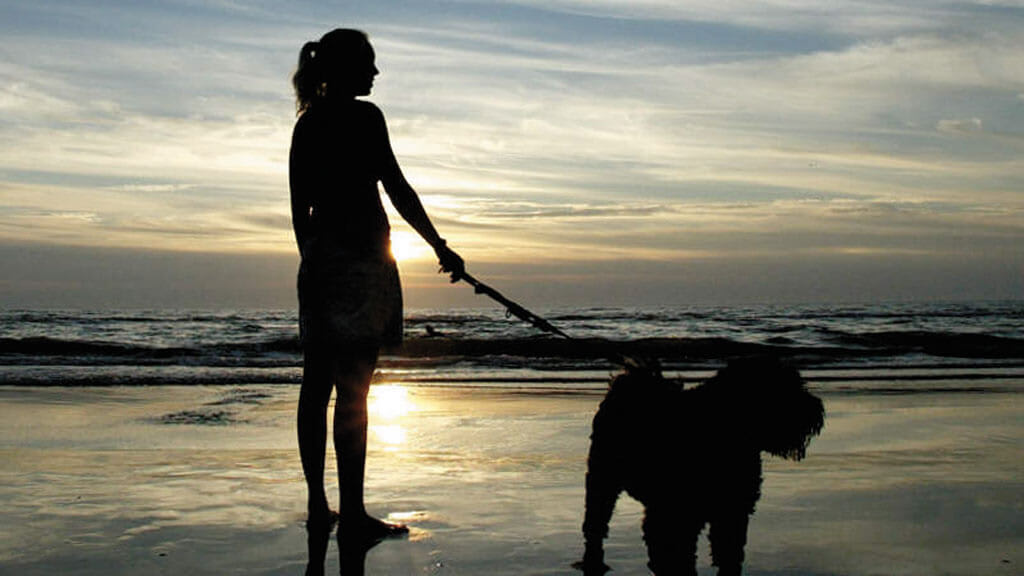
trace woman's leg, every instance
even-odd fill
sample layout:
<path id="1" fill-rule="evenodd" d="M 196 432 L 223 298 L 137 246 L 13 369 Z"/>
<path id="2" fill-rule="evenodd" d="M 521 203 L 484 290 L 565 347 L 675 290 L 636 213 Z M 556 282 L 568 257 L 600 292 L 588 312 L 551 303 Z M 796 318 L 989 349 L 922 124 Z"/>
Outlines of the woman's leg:
<path id="1" fill-rule="evenodd" d="M 324 488 L 324 469 L 327 429 L 327 409 L 332 389 L 332 368 L 330 360 L 324 350 L 311 347 L 305 351 L 304 357 L 303 378 L 300 391 L 297 416 L 298 441 L 301 461 L 308 492 L 308 511 L 310 523 L 316 523 L 330 520 L 332 515 L 329 509 Z"/>
<path id="2" fill-rule="evenodd" d="M 404 526 L 391 525 L 372 518 L 367 514 L 364 503 L 364 486 L 368 420 L 367 397 L 378 355 L 377 347 L 354 347 L 339 357 L 335 363 L 337 392 L 334 416 L 334 442 L 338 466 L 341 522 L 343 530 L 373 539 L 408 532 Z"/>
<path id="3" fill-rule="evenodd" d="M 336 396 L 334 414 L 334 430 L 333 435 L 338 467 L 341 516 L 350 519 L 366 517 L 363 499 L 368 418 L 367 399 L 370 384 L 377 360 L 377 349 L 373 347 L 351 348 L 335 359 Z"/>

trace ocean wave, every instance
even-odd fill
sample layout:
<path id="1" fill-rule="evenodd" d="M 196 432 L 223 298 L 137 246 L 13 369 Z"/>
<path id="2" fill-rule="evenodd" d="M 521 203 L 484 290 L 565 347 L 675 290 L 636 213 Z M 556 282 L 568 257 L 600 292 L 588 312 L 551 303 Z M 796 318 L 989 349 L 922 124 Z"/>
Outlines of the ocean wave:
<path id="1" fill-rule="evenodd" d="M 1024 312 L 1018 303 L 1004 305 L 996 304 L 985 306 L 976 305 L 968 306 L 960 305 L 922 307 L 903 307 L 892 309 L 865 306 L 861 308 L 849 309 L 817 309 L 801 310 L 778 315 L 781 317 L 808 320 L 848 320 L 859 321 L 872 319 L 885 320 L 900 320 L 913 321 L 921 319 L 923 314 L 932 319 L 939 318 L 957 319 L 974 318 L 991 315 L 1007 319 L 1024 319 Z M 764 319 L 772 315 L 763 315 Z"/>
<path id="2" fill-rule="evenodd" d="M 891 358 L 901 356 L 926 356 L 943 358 L 994 359 L 1024 359 L 1024 339 L 976 333 L 939 333 L 916 331 L 888 331 L 857 333 L 830 331 L 821 335 L 822 344 L 808 345 L 786 337 L 774 336 L 757 342 L 721 337 L 642 338 L 630 340 L 611 340 L 598 338 L 562 339 L 543 336 L 519 338 L 477 338 L 415 337 L 407 339 L 402 346 L 384 351 L 389 356 L 416 359 L 487 358 L 500 366 L 502 358 L 562 359 L 569 360 L 606 358 L 621 355 L 678 362 L 756 355 L 776 355 L 811 363 L 863 358 Z M 99 340 L 95 341 L 38 336 L 21 338 L 0 338 L 0 362 L 13 365 L 40 364 L 101 365 L 107 364 L 241 366 L 263 367 L 297 365 L 302 349 L 296 337 L 264 338 L 238 342 L 220 342 L 203 346 L 160 346 Z"/>
<path id="3" fill-rule="evenodd" d="M 27 337 L 23 338 L 0 338 L 0 361 L 7 364 L 55 363 L 88 365 L 129 363 L 142 366 L 176 364 L 226 366 L 269 366 L 294 363 L 301 350 L 297 337 L 238 343 L 221 343 L 200 347 L 185 347 L 177 346 L 165 347 L 106 341 L 87 341 L 46 337 Z"/>
<path id="4" fill-rule="evenodd" d="M 2 321 L 11 323 L 74 324 L 88 325 L 92 324 L 127 323 L 197 323 L 214 322 L 219 323 L 248 322 L 256 318 L 266 317 L 267 312 L 242 313 L 238 312 L 207 313 L 201 312 L 177 312 L 155 311 L 151 313 L 99 312 L 57 311 L 13 311 L 3 314 Z M 272 314 L 292 319 L 296 314 L 289 312 L 277 312 Z"/>
<path id="5" fill-rule="evenodd" d="M 1024 358 L 1024 339 L 1013 338 L 979 333 L 957 333 L 913 331 L 884 331 L 865 333 L 834 332 L 824 336 L 846 350 L 860 350 L 883 351 L 889 354 L 918 353 L 940 357 L 981 358 Z"/>

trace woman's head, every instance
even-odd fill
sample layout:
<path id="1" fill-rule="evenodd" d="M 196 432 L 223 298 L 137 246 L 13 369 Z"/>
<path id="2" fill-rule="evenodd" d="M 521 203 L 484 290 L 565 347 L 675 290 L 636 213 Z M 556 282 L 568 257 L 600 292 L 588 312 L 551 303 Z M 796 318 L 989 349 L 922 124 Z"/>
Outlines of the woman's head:
<path id="1" fill-rule="evenodd" d="M 315 102 L 329 98 L 350 98 L 369 94 L 372 87 L 373 79 L 378 72 L 374 64 L 375 54 L 366 34 L 360 30 L 338 28 L 329 32 L 318 41 L 307 42 L 300 51 L 298 67 L 292 80 L 296 92 L 297 108 L 301 112 L 311 107 Z"/>

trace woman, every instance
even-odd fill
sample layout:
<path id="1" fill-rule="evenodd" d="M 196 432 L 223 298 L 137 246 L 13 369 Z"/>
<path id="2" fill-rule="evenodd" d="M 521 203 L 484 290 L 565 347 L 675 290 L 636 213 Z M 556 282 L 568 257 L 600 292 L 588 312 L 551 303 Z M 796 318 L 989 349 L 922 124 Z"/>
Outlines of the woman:
<path id="1" fill-rule="evenodd" d="M 334 417 L 334 441 L 339 473 L 340 519 L 345 530 L 372 538 L 404 533 L 408 529 L 372 518 L 366 512 L 363 499 L 367 422 L 367 395 L 380 346 L 400 343 L 402 336 L 402 300 L 396 265 L 390 251 L 389 226 L 376 184 L 380 182 L 399 213 L 434 249 L 444 269 L 456 282 L 464 271 L 463 259 L 448 248 L 431 223 L 414 191 L 405 179 L 391 149 L 384 117 L 377 107 L 356 97 L 369 95 L 377 71 L 374 52 L 364 32 L 338 28 L 303 46 L 294 79 L 299 117 L 294 128 L 289 167 L 293 226 L 301 258 L 298 285 L 301 337 L 304 354 L 304 370 L 298 408 L 298 436 L 301 459 L 308 490 L 308 525 L 329 526 L 339 515 L 329 509 L 324 486 L 327 408 L 332 389 L 337 390 Z"/>

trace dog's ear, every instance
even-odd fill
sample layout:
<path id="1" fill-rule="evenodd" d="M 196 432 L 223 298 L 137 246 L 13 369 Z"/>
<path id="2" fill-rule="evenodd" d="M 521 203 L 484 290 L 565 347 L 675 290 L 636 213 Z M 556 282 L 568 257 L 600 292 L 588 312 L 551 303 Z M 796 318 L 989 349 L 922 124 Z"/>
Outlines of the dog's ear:
<path id="1" fill-rule="evenodd" d="M 824 423 L 824 407 L 820 399 L 807 391 L 805 381 L 796 369 L 771 356 L 758 356 L 730 360 L 728 365 L 707 382 L 711 389 L 740 401 L 734 403 L 734 407 L 753 428 L 756 441 L 760 449 L 776 456 L 792 460 L 800 460 L 805 457 L 807 447 L 812 438 L 820 433 Z"/>
<path id="2" fill-rule="evenodd" d="M 823 427 L 825 413 L 824 406 L 820 399 L 808 392 L 804 391 L 795 395 L 787 395 L 786 401 L 767 409 L 777 411 L 764 420 L 766 424 L 763 437 L 763 449 L 771 454 L 790 460 L 798 461 L 803 459 L 811 439 L 819 434 Z"/>

